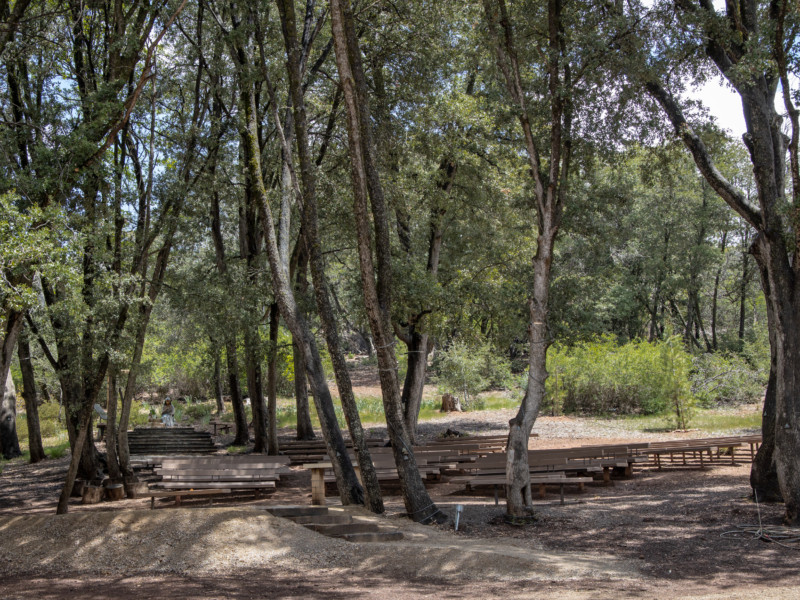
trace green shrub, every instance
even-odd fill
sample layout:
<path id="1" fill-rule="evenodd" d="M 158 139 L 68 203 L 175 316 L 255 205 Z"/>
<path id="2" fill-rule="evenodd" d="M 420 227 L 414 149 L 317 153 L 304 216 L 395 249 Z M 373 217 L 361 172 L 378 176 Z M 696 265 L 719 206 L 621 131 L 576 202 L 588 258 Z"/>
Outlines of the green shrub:
<path id="1" fill-rule="evenodd" d="M 769 361 L 756 367 L 746 356 L 730 353 L 699 354 L 694 360 L 692 378 L 692 390 L 703 406 L 709 407 L 714 405 L 726 403 L 750 403 L 760 401 L 763 397 L 769 376 Z"/>
<path id="2" fill-rule="evenodd" d="M 683 351 L 679 337 L 673 336 L 658 345 L 662 361 L 661 379 L 660 387 L 668 403 L 667 412 L 676 429 L 687 430 L 690 421 L 695 401 L 691 391 L 689 376 L 691 368 L 691 358 Z"/>
<path id="3" fill-rule="evenodd" d="M 434 366 L 439 393 L 451 393 L 461 397 L 462 407 L 468 409 L 478 401 L 477 394 L 488 389 L 503 389 L 509 387 L 512 379 L 509 362 L 493 353 L 490 344 L 486 343 L 470 346 L 463 342 L 457 340 L 449 347 L 437 354 Z"/>
<path id="4" fill-rule="evenodd" d="M 38 407 L 40 430 L 42 438 L 47 438 L 54 437 L 66 431 L 66 424 L 64 418 L 64 411 L 58 403 L 52 402 L 47 402 Z"/>
<path id="5" fill-rule="evenodd" d="M 548 353 L 548 369 L 550 376 L 547 381 L 547 398 L 542 408 L 543 412 L 561 409 L 566 413 L 597 414 L 653 414 L 662 412 L 671 406 L 676 383 L 672 381 L 675 377 L 688 379 L 688 369 L 670 369 L 664 358 L 662 346 L 668 342 L 651 343 L 640 341 L 620 345 L 612 338 L 607 336 L 591 342 L 586 342 L 570 347 L 553 346 Z M 682 358 L 672 354 L 672 361 L 690 360 L 690 356 L 679 347 L 674 349 Z"/>
<path id="6" fill-rule="evenodd" d="M 184 417 L 192 421 L 202 421 L 205 419 L 210 418 L 211 413 L 215 410 L 215 406 L 213 403 L 205 402 L 200 402 L 192 404 L 187 404 L 182 407 L 182 413 Z"/>

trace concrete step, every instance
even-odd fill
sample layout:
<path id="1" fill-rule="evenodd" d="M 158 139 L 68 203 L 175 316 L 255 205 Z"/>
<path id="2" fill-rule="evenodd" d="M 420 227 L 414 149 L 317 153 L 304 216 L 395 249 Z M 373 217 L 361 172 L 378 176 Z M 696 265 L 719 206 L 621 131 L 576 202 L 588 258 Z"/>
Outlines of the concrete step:
<path id="1" fill-rule="evenodd" d="M 266 507 L 265 510 L 278 517 L 288 518 L 294 516 L 319 516 L 328 514 L 328 508 L 323 506 L 313 506 L 307 505 L 303 506 L 293 505 L 285 505 L 283 506 L 274 506 Z"/>
<path id="2" fill-rule="evenodd" d="M 343 525 L 352 523 L 353 519 L 350 515 L 334 514 L 315 515 L 295 515 L 287 517 L 296 523 L 310 527 L 316 525 Z"/>
<path id="3" fill-rule="evenodd" d="M 404 536 L 402 532 L 395 530 L 391 531 L 380 531 L 360 533 L 352 533 L 333 536 L 352 542 L 386 542 L 402 540 Z"/>

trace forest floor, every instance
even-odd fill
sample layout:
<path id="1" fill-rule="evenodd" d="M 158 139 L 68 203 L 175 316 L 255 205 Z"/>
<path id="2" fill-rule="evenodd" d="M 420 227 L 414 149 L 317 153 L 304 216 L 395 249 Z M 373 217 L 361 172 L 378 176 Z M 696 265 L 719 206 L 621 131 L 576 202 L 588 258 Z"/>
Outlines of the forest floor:
<path id="1" fill-rule="evenodd" d="M 444 525 L 421 526 L 404 518 L 401 498 L 389 490 L 385 498 L 387 513 L 369 518 L 403 529 L 405 540 L 391 543 L 352 543 L 323 536 L 262 511 L 265 505 L 310 503 L 309 474 L 297 468 L 270 497 L 187 502 L 180 509 L 165 501 L 149 511 L 149 499 L 82 505 L 74 498 L 67 515 L 53 515 L 67 465 L 66 458 L 30 465 L 17 462 L 7 463 L 0 479 L 0 598 L 208 598 L 272 598 L 291 597 L 362 598 L 611 598 L 796 599 L 800 594 L 799 551 L 763 541 L 725 535 L 741 525 L 758 523 L 759 515 L 764 526 L 780 526 L 783 505 L 755 505 L 749 496 L 749 463 L 743 453 L 735 465 L 723 461 L 703 470 L 695 465 L 637 469 L 633 478 L 614 481 L 612 486 L 590 485 L 582 494 L 567 488 L 565 505 L 560 505 L 556 492 L 534 501 L 537 523 L 523 528 L 503 524 L 504 502 L 496 507 L 492 495 L 477 495 L 448 482 L 428 486 L 434 502 L 452 519 Z M 636 432 L 623 420 L 557 417 L 540 417 L 530 447 L 560 447 L 601 442 L 705 436 L 715 432 Z M 466 433 L 503 433 L 513 410 L 449 414 L 420 425 L 423 436 L 432 437 L 450 427 Z M 452 518 L 457 504 L 465 505 L 458 532 L 453 531 Z M 740 411 L 759 410 L 754 406 L 734 409 Z"/>

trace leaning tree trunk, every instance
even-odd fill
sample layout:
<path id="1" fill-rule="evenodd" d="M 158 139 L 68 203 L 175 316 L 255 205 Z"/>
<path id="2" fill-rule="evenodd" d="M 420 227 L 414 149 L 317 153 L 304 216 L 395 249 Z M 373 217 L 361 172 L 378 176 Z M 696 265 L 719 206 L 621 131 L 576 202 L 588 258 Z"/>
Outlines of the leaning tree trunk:
<path id="1" fill-rule="evenodd" d="M 303 189 L 302 230 L 308 255 L 314 288 L 316 303 L 333 366 L 342 407 L 360 470 L 366 505 L 372 512 L 382 513 L 384 508 L 378 479 L 366 441 L 339 337 L 338 327 L 329 293 L 329 287 L 325 273 L 318 224 L 316 189 L 316 178 L 311 158 L 307 120 L 301 80 L 300 52 L 292 3 L 285 1 L 279 4 L 282 20 L 282 27 L 288 59 L 287 64 L 292 102 L 296 137 Z"/>
<path id="2" fill-rule="evenodd" d="M 331 0 L 331 23 L 337 68 L 345 102 L 359 263 L 364 301 L 370 328 L 375 341 L 386 422 L 407 514 L 415 521 L 426 522 L 437 517 L 439 512 L 422 482 L 402 415 L 401 399 L 394 348 L 395 343 L 391 321 L 391 267 L 388 219 L 382 186 L 374 162 L 375 145 L 372 137 L 366 85 L 349 1 Z M 370 204 L 374 224 L 377 264 L 377 281 L 372 256 L 370 212 Z"/>
<path id="3" fill-rule="evenodd" d="M 239 77 L 241 106 L 244 120 L 242 135 L 244 146 L 245 174 L 254 191 L 264 236 L 274 293 L 282 316 L 289 330 L 299 342 L 304 354 L 308 379 L 311 387 L 321 427 L 341 498 L 343 504 L 363 504 L 364 494 L 351 463 L 344 440 L 337 422 L 332 399 L 316 342 L 307 323 L 296 303 L 289 278 L 288 270 L 280 255 L 273 217 L 262 175 L 260 149 L 258 140 L 257 107 L 252 83 L 240 72 Z M 234 48 L 234 54 L 242 70 L 248 65 L 249 61 L 243 48 Z"/>
<path id="4" fill-rule="evenodd" d="M 35 375 L 32 363 L 27 328 L 20 335 L 18 342 L 18 354 L 23 384 L 22 394 L 24 399 L 26 410 L 26 419 L 28 431 L 28 443 L 31 463 L 36 463 L 44 460 L 46 456 L 43 449 L 38 408 L 38 401 L 36 388 Z"/>
<path id="5" fill-rule="evenodd" d="M 81 461 L 81 456 L 83 448 L 86 444 L 89 433 L 91 421 L 91 409 L 84 406 L 80 420 L 74 445 L 64 487 L 61 492 L 57 507 L 56 514 L 65 514 L 68 509 L 68 503 L 76 477 L 79 471 L 79 465 Z"/>

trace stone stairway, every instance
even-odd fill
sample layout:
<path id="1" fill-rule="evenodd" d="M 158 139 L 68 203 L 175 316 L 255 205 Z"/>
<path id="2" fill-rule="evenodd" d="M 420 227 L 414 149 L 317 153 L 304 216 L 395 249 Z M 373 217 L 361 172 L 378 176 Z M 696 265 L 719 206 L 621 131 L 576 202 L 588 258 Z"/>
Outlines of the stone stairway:
<path id="1" fill-rule="evenodd" d="M 382 542 L 395 541 L 403 539 L 403 533 L 398 530 L 381 525 L 369 517 L 349 514 L 346 509 L 337 507 L 332 510 L 323 506 L 272 506 L 265 509 L 275 516 L 289 519 L 310 529 L 327 536 L 339 538 L 353 542 Z"/>
<path id="2" fill-rule="evenodd" d="M 205 431 L 196 431 L 190 427 L 174 427 L 170 428 L 154 427 L 138 427 L 128 433 L 129 450 L 131 454 L 157 455 L 170 454 L 202 454 L 214 452 L 216 448 L 209 432 Z"/>

